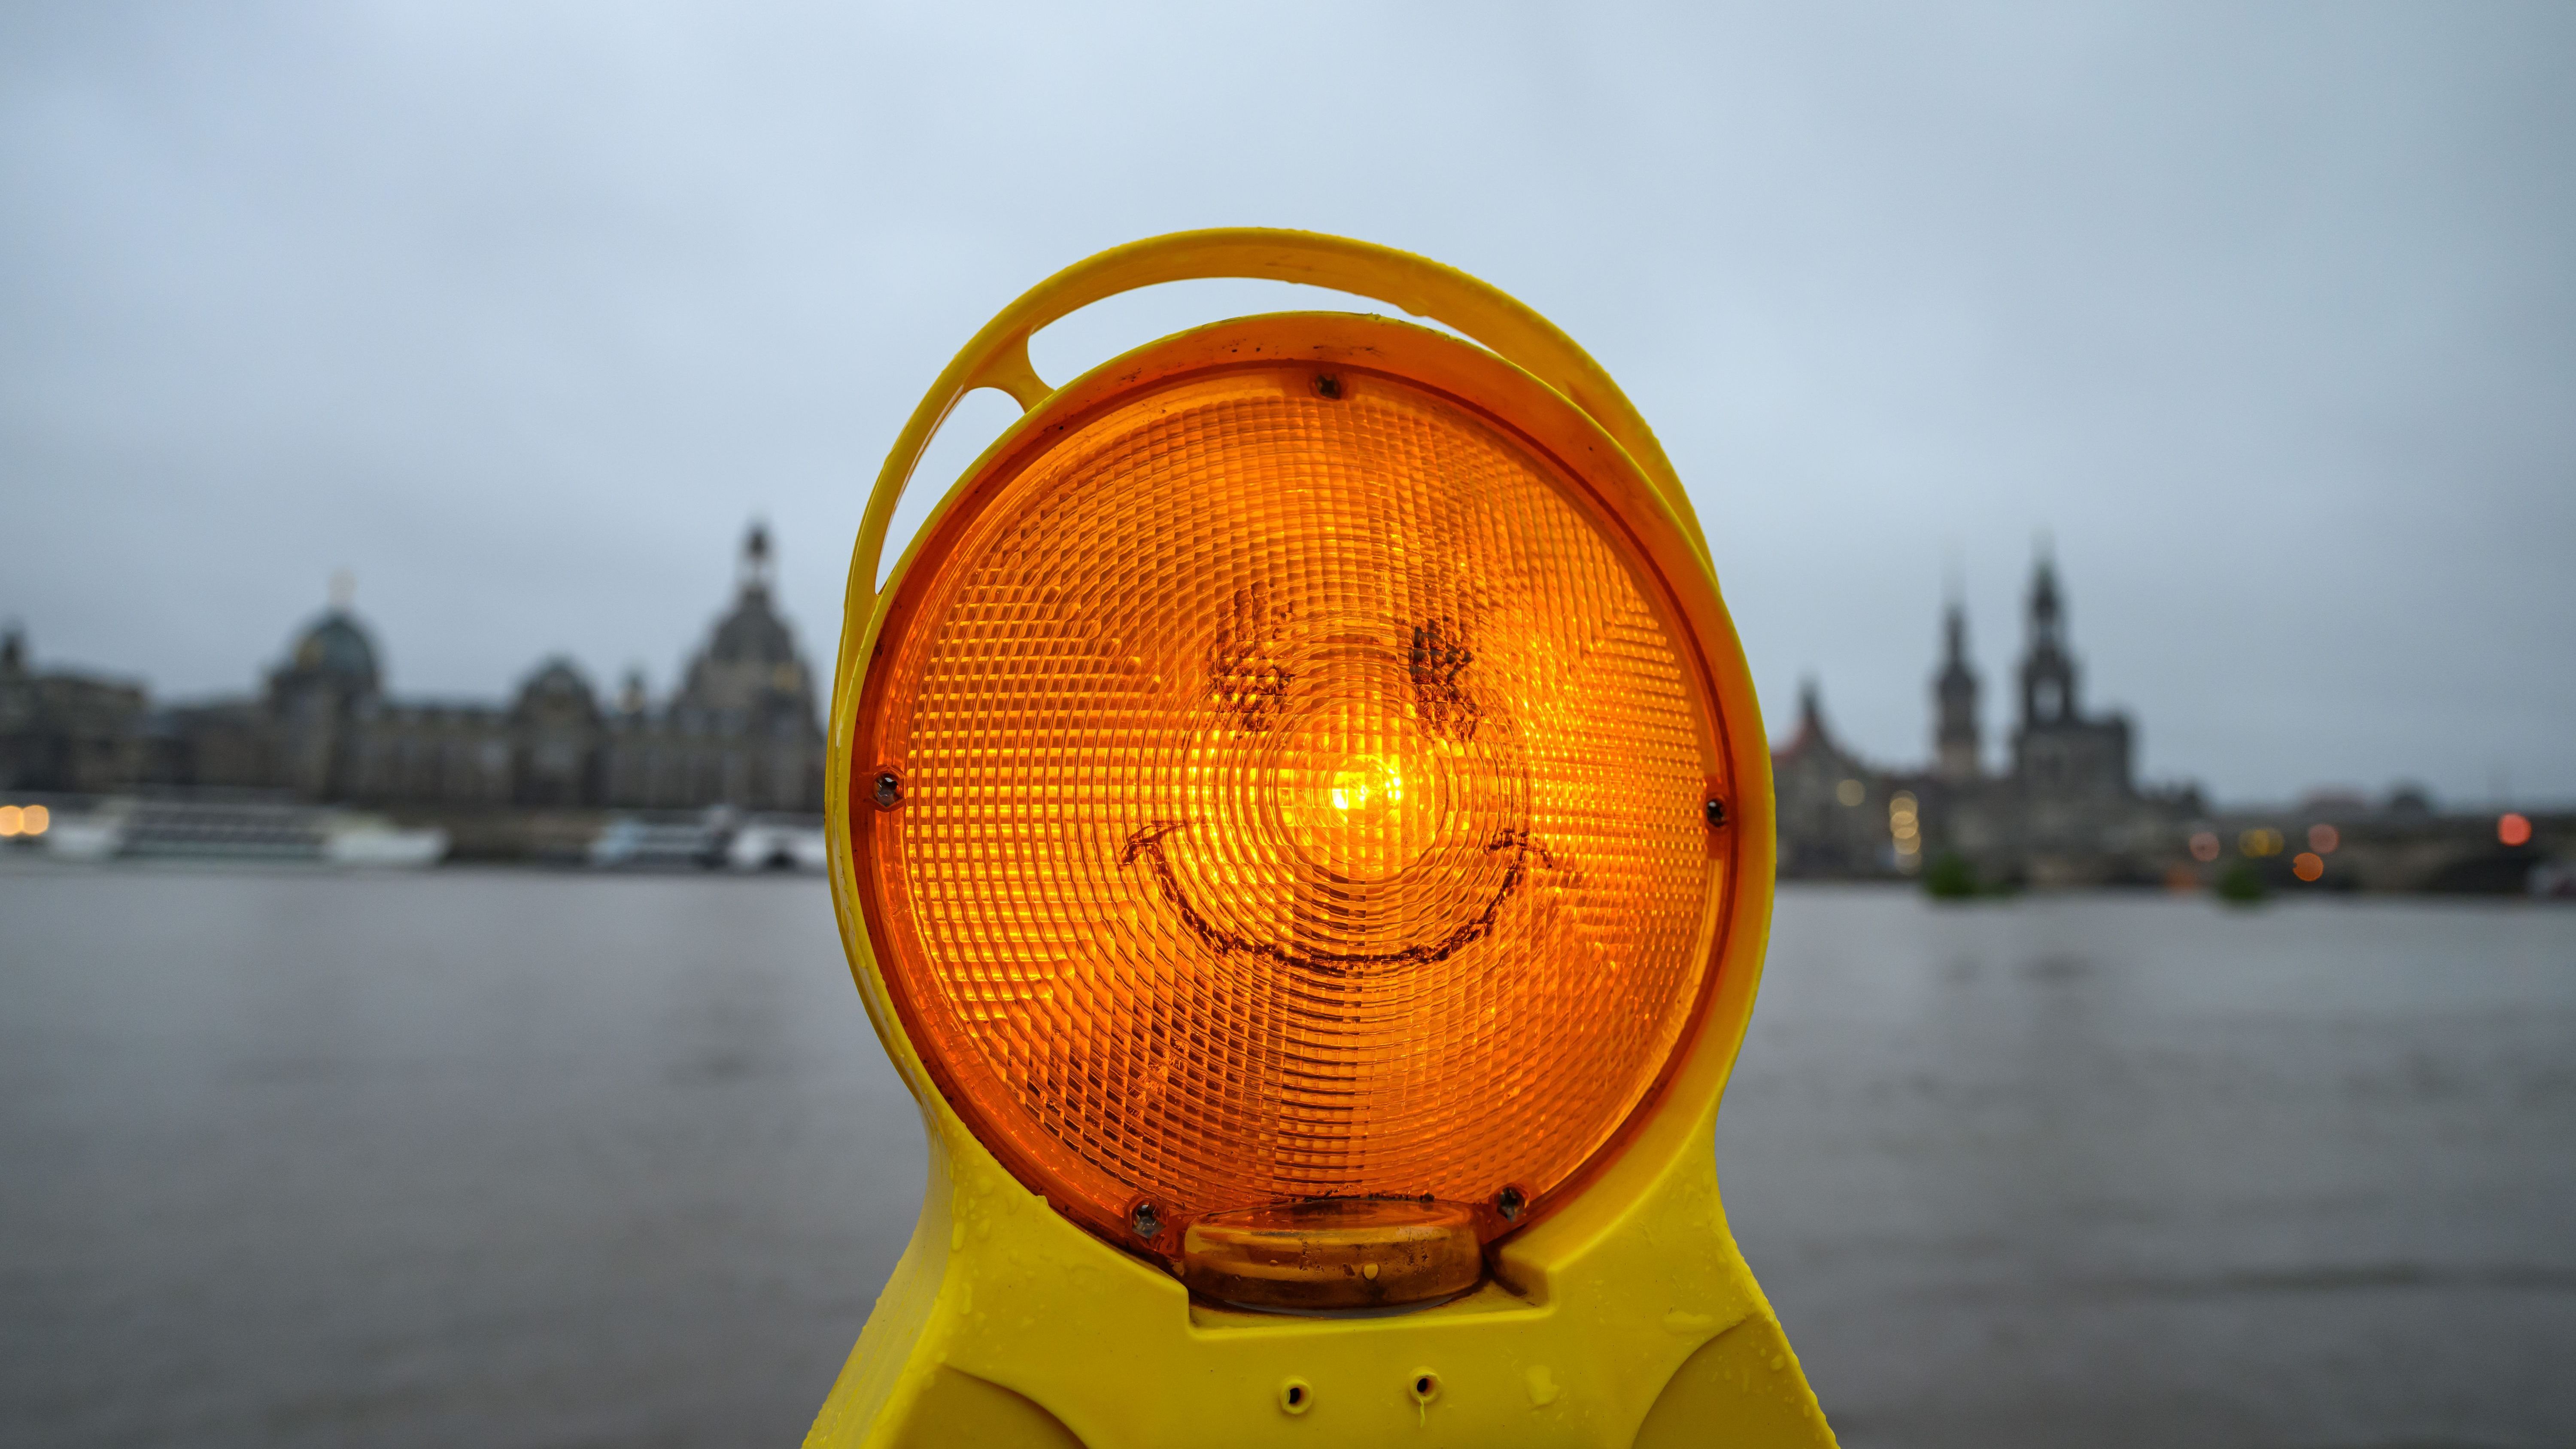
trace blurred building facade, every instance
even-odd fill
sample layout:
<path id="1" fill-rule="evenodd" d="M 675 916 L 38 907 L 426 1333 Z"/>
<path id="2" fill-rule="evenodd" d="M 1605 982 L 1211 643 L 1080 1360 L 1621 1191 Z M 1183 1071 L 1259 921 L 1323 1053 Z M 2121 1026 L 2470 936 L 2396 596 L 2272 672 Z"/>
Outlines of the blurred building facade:
<path id="1" fill-rule="evenodd" d="M 634 675 L 615 700 L 603 700 L 576 663 L 559 657 L 541 661 L 506 701 L 403 700 L 386 692 L 376 639 L 341 602 L 304 629 L 256 694 L 151 708 L 140 686 L 33 668 L 22 637 L 12 631 L 0 653 L 0 787 L 91 794 L 148 789 L 261 792 L 308 801 L 438 811 L 709 808 L 808 814 L 821 811 L 823 740 L 815 680 L 773 598 L 772 558 L 766 532 L 755 525 L 744 541 L 735 597 L 667 700 L 654 702 Z"/>
<path id="2" fill-rule="evenodd" d="M 1889 811 L 1890 798 L 1902 788 L 1896 775 L 1872 766 L 1834 738 L 1825 720 L 1817 685 L 1811 680 L 1801 688 L 1799 725 L 1789 741 L 1773 751 L 1773 765 L 1779 874 L 1799 878 L 1863 878 L 1896 874 L 1898 869 Z"/>
<path id="3" fill-rule="evenodd" d="M 1814 685 L 1804 691 L 1799 729 L 1773 756 L 1782 871 L 1789 876 L 1860 877 L 1911 875 L 1947 854 L 1993 883 L 2052 885 L 2161 880 L 2175 861 L 2188 859 L 2188 841 L 2206 810 L 2196 787 L 2144 791 L 2134 779 L 2134 729 L 2124 713 L 2088 713 L 2082 704 L 2080 667 L 2068 637 L 2064 597 L 2051 559 L 2036 563 L 2026 605 L 2026 644 L 2016 679 L 2015 721 L 2003 770 L 1987 769 L 1980 715 L 1982 682 L 1968 658 L 1964 609 L 1953 601 L 1943 619 L 1944 656 L 1933 678 L 1932 759 L 1922 768 L 1873 767 L 1830 735 Z"/>
<path id="4" fill-rule="evenodd" d="M 23 632 L 13 626 L 0 636 L 0 789 L 77 794 L 106 792 L 143 776 L 147 766 L 146 691 L 137 684 L 61 671 L 38 672 Z"/>

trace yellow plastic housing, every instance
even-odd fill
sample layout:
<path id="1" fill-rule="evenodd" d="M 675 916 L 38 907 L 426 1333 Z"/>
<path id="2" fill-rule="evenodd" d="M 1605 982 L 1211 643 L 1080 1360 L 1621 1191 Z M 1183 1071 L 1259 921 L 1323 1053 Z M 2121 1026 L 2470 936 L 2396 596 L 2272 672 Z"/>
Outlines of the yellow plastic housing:
<path id="1" fill-rule="evenodd" d="M 1687 501 L 1645 425 L 1596 365 L 1534 313 L 1465 275 L 1398 252 L 1302 233 L 1231 231 L 1158 238 L 1078 264 L 1006 309 L 941 376 L 891 455 L 861 529 L 835 693 L 829 799 L 836 907 L 870 1017 L 925 1113 L 932 1171 L 920 1225 L 808 1443 L 1245 1444 L 1298 1441 L 1514 1444 L 1827 1443 L 1831 1437 L 1725 1227 L 1709 1155 L 1713 1117 L 1758 981 L 1772 870 L 1768 763 L 1754 697 Z M 1500 922 L 1532 842 L 1631 877 L 1601 899 L 1692 926 L 1677 943 L 1613 949 L 1659 981 L 1628 1002 L 1663 1002 L 1588 1029 L 1579 990 L 1550 994 L 1536 1015 L 1605 1065 L 1532 1075 L 1574 1105 L 1542 1122 L 1515 1170 L 1508 1093 L 1478 1101 L 1513 1053 L 1485 1057 L 1440 1140 L 1417 1140 L 1402 1182 L 1287 1153 L 1287 1176 L 1175 1174 L 1106 1149 L 1048 1155 L 1043 1068 L 1012 1079 L 1011 1053 L 1046 1047 L 979 1035 L 978 986 L 935 942 L 1002 870 L 966 814 L 943 828 L 926 807 L 1026 727 L 975 741 L 973 718 L 997 693 L 962 696 L 928 727 L 961 731 L 940 765 L 903 753 L 925 737 L 917 707 L 938 693 L 940 630 L 912 630 L 908 611 L 958 620 L 959 550 L 1020 561 L 1085 536 L 1075 507 L 997 553 L 991 530 L 1032 525 L 996 498 L 1072 429 L 1120 436 L 1116 408 L 1197 405 L 1349 420 L 1373 397 L 1380 412 L 1487 463 L 1468 488 L 1508 514 L 1576 517 L 1609 551 L 1574 592 L 1655 624 L 1626 641 L 1664 678 L 1678 732 L 1630 765 L 1651 822 L 1676 813 L 1684 826 L 1631 848 L 1573 843 L 1589 819 L 1511 796 L 1512 767 L 1478 774 L 1463 722 L 1494 718 L 1492 746 L 1527 748 L 1530 671 L 1423 695 L 1417 658 L 1439 663 L 1470 608 L 1439 601 L 1356 611 L 1353 680 L 1387 674 L 1386 699 L 1291 704 L 1277 683 L 1300 664 L 1265 655 L 1267 598 L 1213 564 L 1178 597 L 1228 616 L 1167 633 L 1216 642 L 1164 661 L 1140 641 L 1129 667 L 1191 669 L 1224 743 L 1281 729 L 1260 764 L 1279 895 L 1264 896 L 1259 870 L 1193 868 L 1152 801 L 1093 810 L 1079 857 L 1099 879 L 1101 913 L 1034 930 L 1023 907 L 1004 933 L 1060 963 L 1103 926 L 1221 961 L 1234 954 L 1311 971 L 1332 954 L 1440 965 Z M 1312 1194 L 1435 1191 L 1487 1204 L 1490 1279 L 1465 1297 L 1386 1317 L 1281 1317 L 1198 1302 L 1143 1250 L 1174 1256 L 1194 1214 Z M 1386 319 L 1315 313 L 1217 325 L 1142 349 L 1056 391 L 1027 366 L 1028 333 L 1077 307 L 1135 285 L 1222 274 L 1310 281 L 1391 301 L 1455 327 L 1484 349 Z M 892 508 L 939 419 L 975 386 L 999 386 L 1031 409 L 950 492 L 879 597 L 872 585 Z M 1409 909 L 1361 913 L 1363 945 L 1299 924 L 1297 868 L 1310 867 L 1345 897 L 1404 879 L 1445 850 L 1453 860 Z M 1296 1107 L 1181 1080 L 1186 1110 L 1295 1136 Z M 1463 792 L 1516 861 L 1499 866 L 1475 809 L 1472 829 L 1409 831 L 1400 816 L 1428 789 Z M 1565 546 L 1563 527 L 1542 546 L 1501 529 L 1480 567 Z M 1518 639 L 1543 656 L 1551 622 L 1503 610 Z M 1140 1181 L 1169 1207 L 1127 1220 L 1117 1210 Z M 958 681 L 993 672 L 986 653 L 948 651 Z M 1359 507 L 1368 489 L 1307 488 L 1310 503 Z M 1548 924 L 1530 911 L 1520 947 L 1544 952 Z M 1424 497 L 1444 497 L 1459 470 L 1432 468 Z M 1180 728 L 1172 748 L 1210 750 L 1204 731 Z M 1471 1055 L 1485 1045 L 1468 1030 L 1448 1050 Z M 925 851 L 888 829 L 952 843 Z M 1139 564 L 1188 572 L 1180 555 Z M 1054 727 L 1080 728 L 1079 700 Z"/>

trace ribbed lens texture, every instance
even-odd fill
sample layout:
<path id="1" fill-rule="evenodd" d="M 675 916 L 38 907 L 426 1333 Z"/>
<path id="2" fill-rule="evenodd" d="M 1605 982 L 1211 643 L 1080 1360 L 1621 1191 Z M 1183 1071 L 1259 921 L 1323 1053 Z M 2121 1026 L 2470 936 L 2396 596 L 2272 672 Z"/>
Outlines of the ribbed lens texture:
<path id="1" fill-rule="evenodd" d="M 1476 415 L 1394 379 L 1285 369 L 1200 375 L 1099 413 L 1025 467 L 940 551 L 895 649 L 859 778 L 898 773 L 903 805 L 872 817 L 869 856 L 899 1009 L 961 1110 L 1058 1201 L 1113 1224 L 1141 1194 L 1171 1223 L 1208 1211 L 1323 1195 L 1418 1195 L 1488 1201 L 1506 1184 L 1543 1195 L 1600 1147 L 1659 1077 L 1701 989 L 1720 878 L 1702 809 L 1717 767 L 1710 709 L 1665 600 L 1588 496 Z"/>

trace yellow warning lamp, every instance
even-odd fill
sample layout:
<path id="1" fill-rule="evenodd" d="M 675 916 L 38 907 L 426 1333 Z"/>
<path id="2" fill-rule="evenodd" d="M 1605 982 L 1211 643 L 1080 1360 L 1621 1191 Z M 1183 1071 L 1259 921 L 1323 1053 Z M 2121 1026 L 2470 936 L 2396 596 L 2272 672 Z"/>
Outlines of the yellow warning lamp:
<path id="1" fill-rule="evenodd" d="M 807 1441 L 832 1446 L 1634 1445 L 1831 1443 L 1828 1428 L 1724 1222 L 1711 1155 L 1714 1112 L 1753 1004 L 1770 908 L 1773 840 L 1767 751 L 1753 692 L 1689 501 L 1651 433 L 1604 371 L 1544 319 L 1481 281 L 1414 255 L 1316 233 L 1232 229 L 1164 236 L 1091 257 L 1022 296 L 964 348 L 911 417 L 871 496 L 854 555 L 833 706 L 828 804 L 838 918 L 868 1012 L 926 1118 L 930 1181 L 919 1225 Z M 1028 361 L 1029 335 L 1080 307 L 1140 286 L 1213 276 L 1306 282 L 1388 302 L 1474 340 L 1378 316 L 1298 312 L 1222 322 L 1161 339 L 1051 388 Z M 879 560 L 894 508 L 937 425 L 975 387 L 1002 389 L 1026 410 L 948 492 L 880 591 Z"/>

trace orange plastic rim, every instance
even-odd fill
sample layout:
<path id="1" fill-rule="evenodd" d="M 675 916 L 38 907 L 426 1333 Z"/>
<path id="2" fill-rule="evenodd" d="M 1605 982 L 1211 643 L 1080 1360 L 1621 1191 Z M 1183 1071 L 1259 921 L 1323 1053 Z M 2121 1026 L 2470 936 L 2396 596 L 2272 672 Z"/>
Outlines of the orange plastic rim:
<path id="1" fill-rule="evenodd" d="M 857 711 L 850 818 L 857 883 L 888 996 L 942 1095 L 1016 1177 L 1113 1243 L 1170 1256 L 1202 1215 L 1333 1197 L 1427 1197 L 1473 1205 L 1487 1239 L 1534 1221 L 1612 1151 L 1679 1062 L 1714 983 L 1734 859 L 1710 802 L 1727 798 L 1725 727 L 1693 624 L 1716 606 L 1632 464 L 1582 414 L 1499 358 L 1440 334 L 1375 319 L 1288 316 L 1186 333 L 1117 360 L 1033 410 L 952 494 L 893 587 Z"/>

